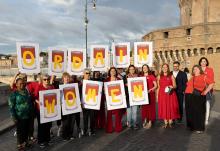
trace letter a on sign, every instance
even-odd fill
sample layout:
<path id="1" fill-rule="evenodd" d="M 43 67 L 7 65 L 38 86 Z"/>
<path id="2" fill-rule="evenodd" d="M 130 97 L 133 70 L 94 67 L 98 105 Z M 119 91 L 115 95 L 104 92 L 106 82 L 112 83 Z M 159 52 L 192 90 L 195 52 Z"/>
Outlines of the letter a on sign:
<path id="1" fill-rule="evenodd" d="M 113 61 L 113 66 L 117 68 L 127 68 L 130 64 L 130 43 L 128 42 L 126 43 L 113 43 L 112 45 Z"/>
<path id="2" fill-rule="evenodd" d="M 69 74 L 74 75 L 83 75 L 83 71 L 86 67 L 86 51 L 83 49 L 68 49 L 68 65 L 67 70 Z"/>
<path id="3" fill-rule="evenodd" d="M 150 104 L 149 103 L 147 89 L 147 85 L 146 78 L 144 77 L 137 77 L 135 78 L 128 78 L 128 87 L 129 97 L 129 101 L 131 106 L 138 105 Z"/>
<path id="4" fill-rule="evenodd" d="M 153 61 L 153 53 L 152 42 L 135 42 L 134 45 L 134 65 L 137 67 L 141 67 L 145 64 L 148 64 L 151 68 Z"/>
<path id="5" fill-rule="evenodd" d="M 41 123 L 45 123 L 58 120 L 61 119 L 61 115 L 60 98 L 60 90 L 58 89 L 52 89 L 54 90 L 49 90 L 41 91 L 39 92 L 40 110 L 40 121 Z"/>
<path id="6" fill-rule="evenodd" d="M 84 108 L 98 110 L 100 109 L 101 95 L 102 91 L 102 87 L 103 83 L 102 82 L 87 80 L 83 80 L 83 92 L 82 90 L 83 98 L 83 104 Z"/>
<path id="7" fill-rule="evenodd" d="M 110 48 L 106 45 L 93 45 L 91 46 L 90 55 L 91 59 L 90 60 L 90 66 L 93 72 L 94 71 L 107 71 L 107 69 L 109 66 L 109 59 L 108 48 Z"/>
<path id="8" fill-rule="evenodd" d="M 39 73 L 40 71 L 39 53 L 39 44 L 31 43 L 22 43 L 18 42 L 17 44 L 16 42 L 17 49 L 17 53 L 18 67 L 20 72 L 23 73 L 31 74 L 35 73 Z"/>
<path id="9" fill-rule="evenodd" d="M 48 74 L 51 75 L 62 75 L 62 73 L 66 71 L 67 57 L 67 53 L 66 49 L 54 48 L 49 48 L 49 52 L 48 65 Z"/>

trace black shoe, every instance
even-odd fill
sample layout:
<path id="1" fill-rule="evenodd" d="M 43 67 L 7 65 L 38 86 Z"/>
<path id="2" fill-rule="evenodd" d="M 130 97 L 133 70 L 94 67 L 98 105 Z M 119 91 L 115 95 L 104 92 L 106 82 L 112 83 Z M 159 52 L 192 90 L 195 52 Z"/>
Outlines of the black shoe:
<path id="1" fill-rule="evenodd" d="M 139 128 L 136 124 L 133 128 L 134 130 L 138 130 Z"/>

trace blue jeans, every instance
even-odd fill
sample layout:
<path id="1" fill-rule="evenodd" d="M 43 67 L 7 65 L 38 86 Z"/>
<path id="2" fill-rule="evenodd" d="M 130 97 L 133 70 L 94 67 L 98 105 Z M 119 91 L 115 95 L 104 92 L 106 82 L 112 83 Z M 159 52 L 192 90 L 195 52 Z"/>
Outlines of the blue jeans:
<path id="1" fill-rule="evenodd" d="M 130 126 L 134 126 L 132 127 L 136 126 L 137 122 L 137 112 L 138 106 L 130 106 L 130 108 L 127 108 L 127 121 L 129 125 Z"/>

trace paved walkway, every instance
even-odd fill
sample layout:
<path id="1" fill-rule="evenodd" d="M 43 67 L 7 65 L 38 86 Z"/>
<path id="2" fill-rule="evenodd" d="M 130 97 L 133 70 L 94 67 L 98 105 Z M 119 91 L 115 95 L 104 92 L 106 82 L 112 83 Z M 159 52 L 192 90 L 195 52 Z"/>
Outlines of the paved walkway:
<path id="1" fill-rule="evenodd" d="M 118 151 L 147 151 L 145 150 L 152 151 L 219 151 L 220 145 L 220 105 L 218 100 L 220 100 L 220 92 L 216 92 L 214 102 L 209 126 L 204 134 L 197 134 L 187 130 L 186 129 L 184 124 L 178 125 L 173 129 L 162 129 L 160 123 L 161 122 L 157 122 L 152 129 L 148 130 L 142 129 L 135 131 L 128 129 L 124 129 L 124 131 L 120 133 L 107 134 L 102 130 L 98 130 L 95 136 L 85 137 L 78 139 L 71 140 L 64 143 L 60 137 L 55 137 L 52 139 L 53 145 L 43 150 L 52 151 L 68 151 L 73 150 L 88 151 L 113 151 L 111 150 Z M 1 151 L 14 151 L 16 146 L 16 137 L 13 136 L 15 130 L 13 129 L 9 131 L 0 135 L 0 145 Z M 30 151 L 39 151 L 40 149 L 37 144 Z M 55 124 L 52 131 L 56 132 L 56 126 Z M 0 110 L 0 114 L 5 114 L 6 110 L 2 112 Z M 0 126 L 2 123 L 0 121 Z"/>

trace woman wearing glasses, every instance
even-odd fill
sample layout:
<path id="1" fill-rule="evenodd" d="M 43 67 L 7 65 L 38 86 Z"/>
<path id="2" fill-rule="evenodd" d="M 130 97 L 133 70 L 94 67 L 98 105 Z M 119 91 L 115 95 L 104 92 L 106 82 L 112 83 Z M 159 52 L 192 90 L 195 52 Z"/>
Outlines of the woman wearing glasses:
<path id="1" fill-rule="evenodd" d="M 39 91 L 54 89 L 55 88 L 51 85 L 50 84 L 50 79 L 49 75 L 45 74 L 43 75 L 42 76 L 42 83 L 39 84 L 36 88 L 35 94 L 36 102 L 36 110 L 38 125 L 38 134 L 37 136 L 38 140 L 38 144 L 39 144 L 41 148 L 45 148 L 48 144 L 49 146 L 50 140 L 50 131 L 52 124 L 52 122 L 45 123 L 41 124 L 40 121 L 40 108 L 39 95 Z"/>
<path id="2" fill-rule="evenodd" d="M 84 127 L 83 134 L 85 136 L 95 135 L 95 116 L 94 118 L 95 111 L 91 109 L 87 109 L 83 107 L 83 103 L 82 103 L 83 111 L 83 123 Z M 89 80 L 91 79 L 90 76 L 90 71 L 89 69 L 85 69 L 84 71 L 83 80 Z M 82 85 L 83 81 L 82 81 L 80 85 L 81 98 L 83 98 L 82 95 Z M 83 100 L 81 101 L 83 102 Z M 90 124 L 89 122 L 90 120 Z M 89 130 L 91 131 L 88 131 Z"/>

